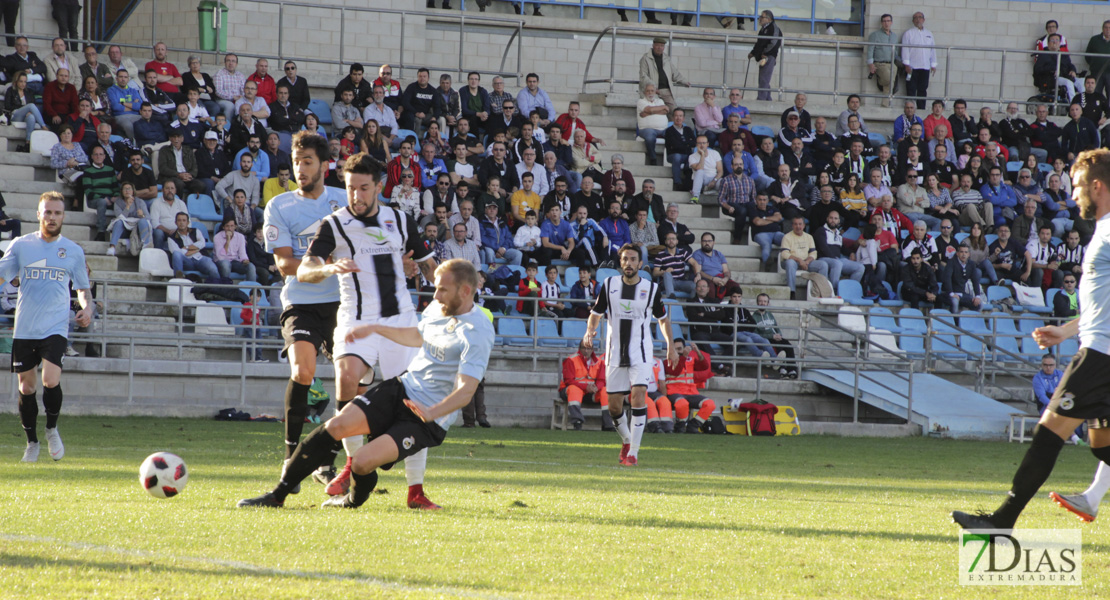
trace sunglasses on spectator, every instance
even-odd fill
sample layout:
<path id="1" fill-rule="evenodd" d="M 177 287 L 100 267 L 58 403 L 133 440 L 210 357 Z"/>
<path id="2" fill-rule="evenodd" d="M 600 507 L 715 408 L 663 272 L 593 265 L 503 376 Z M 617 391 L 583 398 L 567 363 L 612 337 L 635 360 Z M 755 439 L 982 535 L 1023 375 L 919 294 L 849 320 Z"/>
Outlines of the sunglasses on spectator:
<path id="1" fill-rule="evenodd" d="M 513 110 L 515 106 L 511 105 L 503 105 L 503 110 Z"/>
<path id="2" fill-rule="evenodd" d="M 952 226 L 941 226 L 940 230 L 948 230 L 952 229 Z"/>
<path id="3" fill-rule="evenodd" d="M 287 71 L 295 71 L 296 69 L 296 67 L 295 67 L 289 66 L 291 67 L 285 67 L 284 70 Z"/>
<path id="4" fill-rule="evenodd" d="M 392 72 L 390 71 L 386 71 L 381 73 L 382 76 L 391 76 Z"/>
<path id="5" fill-rule="evenodd" d="M 409 174 L 404 174 L 406 175 L 402 175 L 402 179 L 413 179 L 414 177 L 413 175 Z"/>

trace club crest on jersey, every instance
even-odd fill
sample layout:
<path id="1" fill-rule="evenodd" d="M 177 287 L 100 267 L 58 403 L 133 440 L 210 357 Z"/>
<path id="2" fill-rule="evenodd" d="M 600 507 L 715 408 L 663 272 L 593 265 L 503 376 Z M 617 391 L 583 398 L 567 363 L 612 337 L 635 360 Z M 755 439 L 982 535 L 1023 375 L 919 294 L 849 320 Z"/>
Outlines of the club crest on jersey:
<path id="1" fill-rule="evenodd" d="M 639 295 L 640 299 L 646 299 L 648 294 L 648 290 L 641 290 Z"/>
<path id="2" fill-rule="evenodd" d="M 386 230 L 391 233 L 394 231 L 394 222 L 391 220 L 387 220 L 383 222 Z"/>
<path id="3" fill-rule="evenodd" d="M 266 227 L 265 237 L 268 241 L 273 242 L 277 241 L 279 234 L 278 227 L 271 225 Z"/>
<path id="4" fill-rule="evenodd" d="M 1070 410 L 1074 408 L 1075 403 L 1073 394 L 1069 393 L 1063 396 L 1060 403 L 1060 408 L 1064 410 Z"/>
<path id="5" fill-rule="evenodd" d="M 66 258 L 66 250 L 63 248 L 59 248 L 57 252 L 57 258 L 62 259 Z"/>
<path id="6" fill-rule="evenodd" d="M 339 203 L 335 200 L 329 200 L 329 206 L 332 211 L 336 211 L 339 207 Z"/>
<path id="7" fill-rule="evenodd" d="M 411 448 L 415 442 L 414 436 L 410 436 L 403 439 L 403 447 L 407 450 Z"/>

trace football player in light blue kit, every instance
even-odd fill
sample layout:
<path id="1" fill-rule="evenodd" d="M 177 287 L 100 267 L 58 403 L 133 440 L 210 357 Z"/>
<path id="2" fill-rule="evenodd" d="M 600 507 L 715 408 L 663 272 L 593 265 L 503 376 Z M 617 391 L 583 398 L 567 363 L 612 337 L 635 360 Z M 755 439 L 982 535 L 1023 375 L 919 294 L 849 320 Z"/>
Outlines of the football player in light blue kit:
<path id="1" fill-rule="evenodd" d="M 364 396 L 358 396 L 338 415 L 309 434 L 297 448 L 280 481 L 273 491 L 258 497 L 241 500 L 238 507 L 282 507 L 288 494 L 326 458 L 337 441 L 353 435 L 370 435 L 372 440 L 356 452 L 352 466 L 352 484 L 347 496 L 335 496 L 322 505 L 355 508 L 366 501 L 376 484 L 378 467 L 389 469 L 399 459 L 441 444 L 460 409 L 468 404 L 485 374 L 494 339 L 493 324 L 473 301 L 478 282 L 476 269 L 466 260 L 451 259 L 435 270 L 435 300 L 425 310 L 417 327 L 398 328 L 381 325 L 361 325 L 347 333 L 348 342 L 376 334 L 402 345 L 421 348 L 408 371 L 399 377 L 387 380 Z"/>
<path id="2" fill-rule="evenodd" d="M 285 279 L 281 294 L 283 309 L 280 319 L 285 346 L 282 352 L 288 355 L 291 374 L 284 400 L 285 432 L 285 460 L 287 464 L 299 442 L 308 409 L 308 392 L 315 375 L 318 351 L 322 351 L 330 358 L 340 294 L 338 283 L 335 278 L 315 284 L 297 282 L 296 272 L 312 238 L 316 233 L 322 219 L 347 203 L 346 195 L 341 189 L 325 187 L 324 180 L 328 170 L 329 156 L 327 139 L 313 133 L 301 132 L 293 136 L 292 147 L 293 171 L 300 189 L 275 196 L 265 206 L 264 231 L 266 250 L 272 253 L 279 272 Z M 334 467 L 329 463 L 317 465 L 334 473 Z"/>
<path id="3" fill-rule="evenodd" d="M 19 409 L 21 421 L 28 441 L 22 462 L 36 462 L 40 451 L 37 433 L 36 369 L 42 364 L 43 402 L 47 420 L 45 433 L 51 457 L 56 461 L 64 457 L 64 447 L 56 427 L 63 398 L 60 383 L 62 359 L 67 346 L 70 306 L 70 286 L 76 289 L 81 309 L 76 316 L 77 325 L 87 327 L 92 319 L 90 287 L 83 249 L 61 235 L 65 212 L 65 199 L 59 192 L 45 192 L 40 198 L 38 206 L 39 231 L 16 238 L 0 261 L 0 283 L 20 277 L 20 291 L 17 302 L 11 368 L 19 377 Z"/>

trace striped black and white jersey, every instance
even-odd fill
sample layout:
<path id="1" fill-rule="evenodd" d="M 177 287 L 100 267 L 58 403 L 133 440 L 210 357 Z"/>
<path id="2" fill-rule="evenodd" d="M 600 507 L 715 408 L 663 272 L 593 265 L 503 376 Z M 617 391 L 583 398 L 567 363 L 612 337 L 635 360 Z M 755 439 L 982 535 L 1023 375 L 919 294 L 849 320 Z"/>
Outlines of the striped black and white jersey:
<path id="1" fill-rule="evenodd" d="M 651 365 L 653 345 L 650 326 L 653 316 L 658 319 L 666 316 L 666 308 L 663 304 L 661 290 L 658 285 L 640 277 L 636 284 L 626 284 L 620 275 L 604 279 L 592 312 L 606 317 L 608 322 L 607 348 L 605 357 L 607 366 L 628 367 L 634 364 Z"/>
<path id="2" fill-rule="evenodd" d="M 323 219 L 315 237 L 311 241 L 306 254 L 326 260 L 352 259 L 358 266 L 358 272 L 339 275 L 340 287 L 340 305 L 338 317 L 340 323 L 385 318 L 412 311 L 414 307 L 407 287 L 403 269 L 403 255 L 411 250 L 413 260 L 420 262 L 433 258 L 434 254 L 420 240 L 414 221 L 404 213 L 380 204 L 377 213 L 369 217 L 357 217 L 347 208 L 341 208 Z"/>

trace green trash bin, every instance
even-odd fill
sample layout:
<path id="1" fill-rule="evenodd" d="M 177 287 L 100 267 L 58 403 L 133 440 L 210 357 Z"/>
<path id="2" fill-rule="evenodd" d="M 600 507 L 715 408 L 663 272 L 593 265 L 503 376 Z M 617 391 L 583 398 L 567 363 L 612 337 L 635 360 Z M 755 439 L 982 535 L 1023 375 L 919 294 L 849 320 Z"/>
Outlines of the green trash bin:
<path id="1" fill-rule="evenodd" d="M 198 5 L 198 27 L 199 49 L 205 51 L 217 51 L 222 53 L 227 51 L 228 10 L 227 5 L 213 0 L 202 0 Z M 219 35 L 219 46 L 217 49 L 216 38 L 217 32 L 216 11 L 217 5 L 220 13 L 220 18 L 218 31 Z"/>

